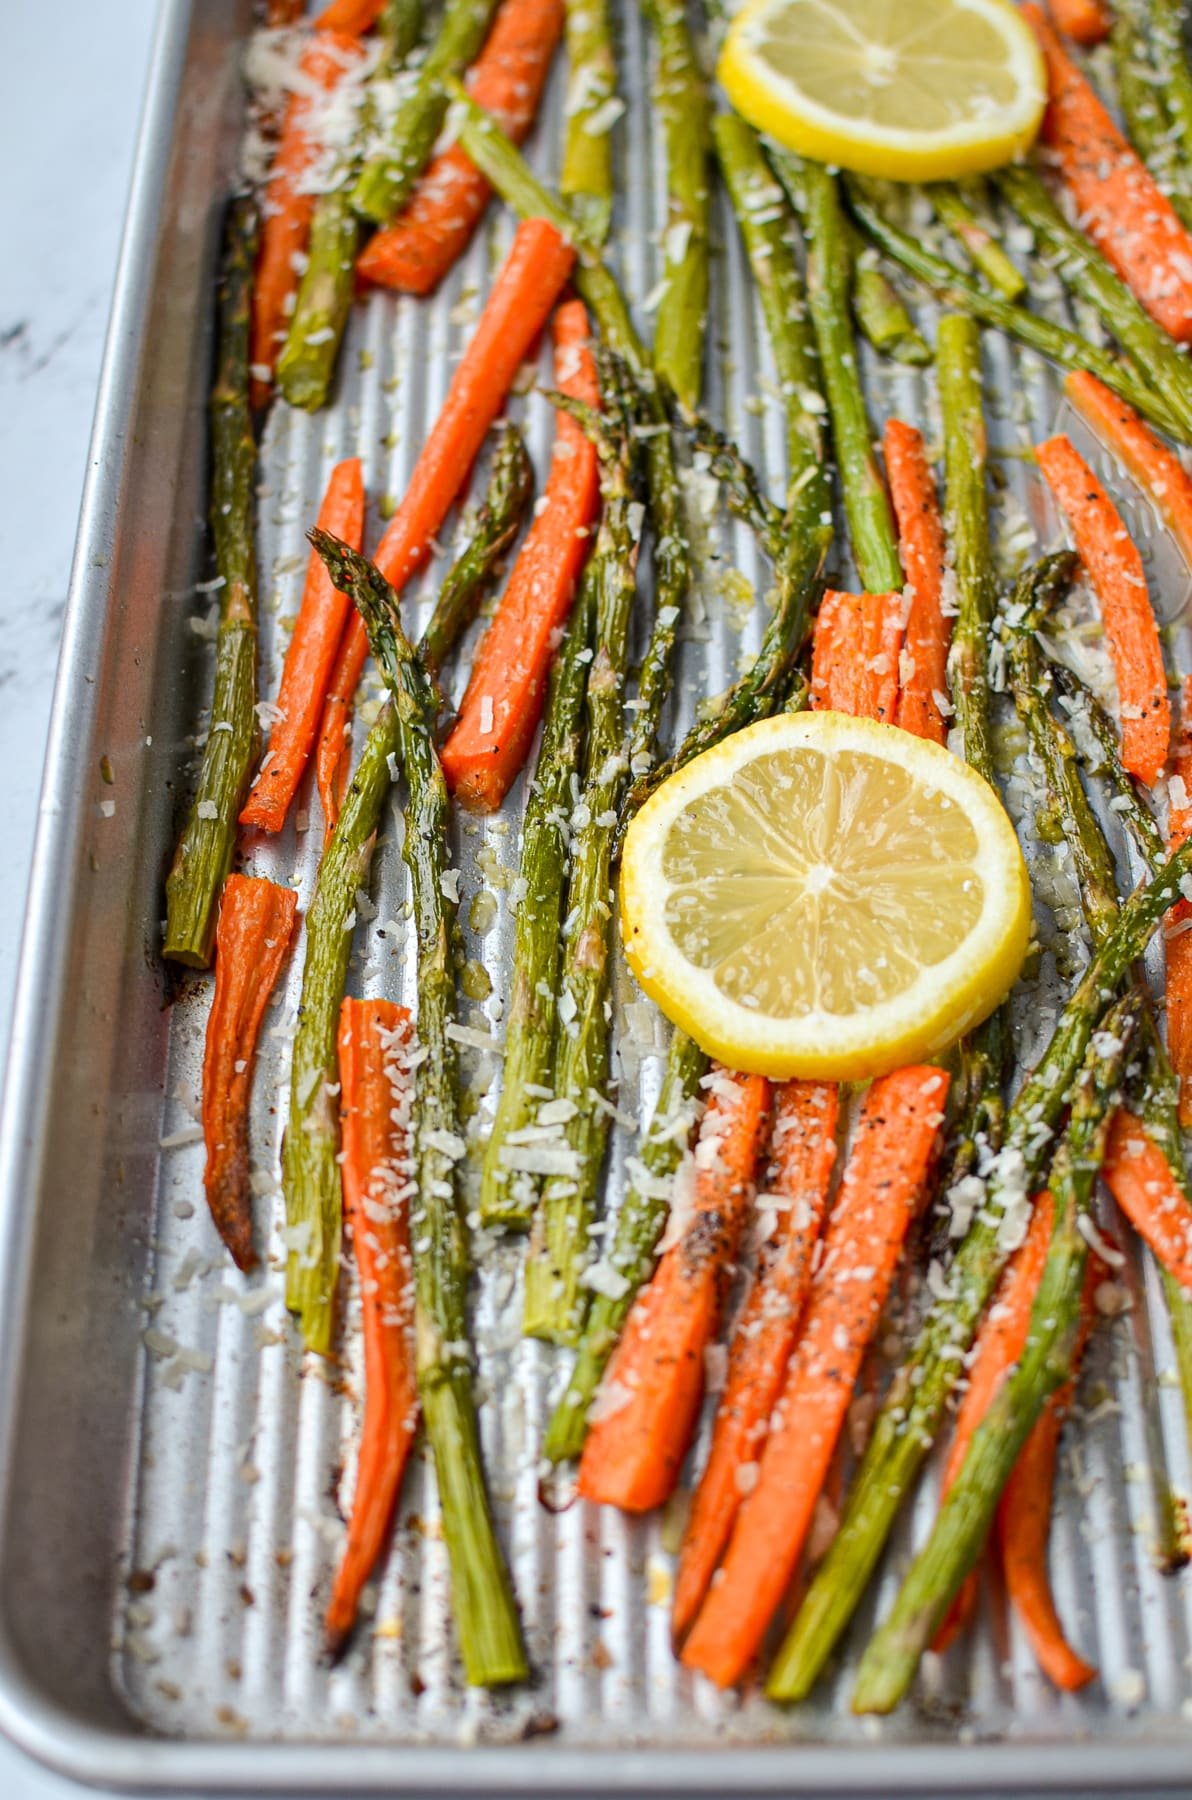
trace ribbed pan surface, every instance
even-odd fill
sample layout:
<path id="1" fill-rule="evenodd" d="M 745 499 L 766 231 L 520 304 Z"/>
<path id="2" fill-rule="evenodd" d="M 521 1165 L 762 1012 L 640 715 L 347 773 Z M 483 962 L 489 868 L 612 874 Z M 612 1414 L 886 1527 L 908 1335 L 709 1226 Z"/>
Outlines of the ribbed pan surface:
<path id="1" fill-rule="evenodd" d="M 1159 1576 L 1153 1564 L 1153 1448 L 1160 1443 L 1174 1487 L 1189 1493 L 1189 1452 L 1156 1269 L 1140 1256 L 1127 1273 L 1133 1312 L 1099 1332 L 1066 1441 L 1052 1546 L 1058 1606 L 1078 1645 L 1103 1678 L 1081 1697 L 1059 1698 L 1042 1677 L 998 1593 L 986 1593 L 979 1628 L 942 1663 L 929 1656 L 913 1701 L 881 1726 L 849 1715 L 850 1657 L 796 1713 L 715 1692 L 677 1667 L 668 1644 L 673 1528 L 581 1504 L 553 1513 L 538 1503 L 540 1437 L 563 1372 L 562 1354 L 519 1337 L 521 1242 L 476 1237 L 475 1322 L 485 1450 L 503 1536 L 509 1549 L 535 1672 L 532 1686 L 499 1699 L 463 1688 L 453 1649 L 445 1557 L 432 1472 L 424 1452 L 414 1455 L 390 1555 L 376 1583 L 374 1611 L 342 1667 L 321 1661 L 319 1626 L 350 1494 L 361 1405 L 357 1302 L 345 1271 L 340 1363 L 304 1359 L 283 1306 L 279 1144 L 302 954 L 296 954 L 266 1023 L 252 1119 L 265 1271 L 246 1283 L 229 1266 L 204 1213 L 200 1143 L 161 1150 L 137 1448 L 130 1474 L 122 1599 L 112 1624 L 115 1679 L 137 1715 L 162 1733 L 462 1744 L 555 1735 L 556 1743 L 690 1747 L 704 1741 L 973 1739 L 1170 1733 L 1191 1706 L 1189 1579 Z M 304 536 L 333 463 L 351 453 L 364 458 L 371 546 L 401 491 L 513 228 L 495 205 L 466 258 L 429 303 L 375 292 L 354 309 L 333 406 L 315 418 L 275 406 L 261 451 L 262 696 L 274 692 L 306 565 Z M 781 492 L 783 435 L 771 359 L 726 199 L 717 195 L 706 400 Z M 706 525 L 704 572 L 682 633 L 680 673 L 667 731 L 683 728 L 700 697 L 720 692 L 759 643 L 766 577 L 742 531 L 721 519 Z M 626 109 L 614 132 L 620 194 L 613 253 L 639 307 L 659 278 L 665 178 L 648 81 L 653 56 L 637 8 L 619 7 L 619 66 Z M 455 821 L 467 955 L 491 980 L 491 998 L 462 1004 L 461 1018 L 503 1035 L 521 788 L 498 818 Z M 1004 548 L 1027 515 L 1046 544 L 1057 526 L 1019 452 L 1060 420 L 1059 388 L 1042 362 L 987 335 L 986 382 Z M 356 932 L 350 991 L 414 1000 L 404 869 L 398 854 L 402 792 L 394 790 Z M 195 981 L 173 1009 L 164 1108 L 146 1130 L 192 1138 L 209 988 Z M 657 1090 L 666 1035 L 619 974 L 619 1108 L 644 1121 Z M 935 1481 L 929 1472 L 849 1637 L 853 1658 L 933 1516 Z M 253 853 L 251 867 L 311 893 L 322 828 L 313 792 L 295 830 Z M 866 358 L 873 421 L 894 412 L 939 430 L 931 379 Z M 1141 501 L 1129 519 L 1150 542 L 1150 571 L 1165 619 L 1183 613 L 1188 578 Z M 529 155 L 549 177 L 561 137 L 562 69 L 556 69 Z M 554 424 L 546 402 L 532 395 L 514 400 L 540 474 L 545 471 Z M 1020 1021 L 1024 1052 L 1045 1027 L 1055 988 L 1044 980 Z M 499 1080 L 499 1059 L 465 1049 L 463 1077 L 478 1093 Z M 605 1190 L 617 1206 L 632 1134 L 616 1129 Z M 471 900 L 484 891 L 496 900 L 496 921 L 480 936 L 469 925 Z M 406 603 L 415 625 L 424 619 L 442 559 Z M 1057 927 L 1041 907 L 1040 931 L 1050 942 Z M 467 645 L 452 678 L 461 690 Z"/>

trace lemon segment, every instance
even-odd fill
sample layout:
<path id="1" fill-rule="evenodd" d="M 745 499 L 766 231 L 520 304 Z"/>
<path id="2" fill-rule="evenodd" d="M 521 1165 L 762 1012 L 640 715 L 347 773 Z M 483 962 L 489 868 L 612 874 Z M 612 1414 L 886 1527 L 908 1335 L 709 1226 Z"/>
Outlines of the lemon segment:
<path id="1" fill-rule="evenodd" d="M 1015 832 L 993 788 L 947 750 L 890 726 L 841 714 L 821 712 L 771 718 L 741 731 L 676 772 L 642 807 L 626 835 L 620 881 L 621 930 L 628 961 L 643 988 L 707 1053 L 734 1069 L 782 1078 L 863 1079 L 936 1056 L 993 1010 L 1016 979 L 1026 952 L 1031 918 L 1029 879 Z"/>
<path id="2" fill-rule="evenodd" d="M 1045 66 L 1032 31 L 1007 0 L 814 0 L 750 0 L 733 22 L 721 54 L 717 76 L 732 103 L 750 122 L 799 154 L 858 172 L 900 180 L 946 180 L 1000 166 L 1025 152 L 1037 134 L 1047 97 Z"/>

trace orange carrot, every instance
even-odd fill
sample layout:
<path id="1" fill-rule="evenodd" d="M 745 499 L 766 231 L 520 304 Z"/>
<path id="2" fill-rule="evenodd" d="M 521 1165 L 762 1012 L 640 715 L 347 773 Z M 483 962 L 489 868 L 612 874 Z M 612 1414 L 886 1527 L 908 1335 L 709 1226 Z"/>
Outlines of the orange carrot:
<path id="1" fill-rule="evenodd" d="M 285 658 L 276 704 L 279 714 L 271 733 L 268 752 L 240 817 L 240 824 L 279 832 L 304 770 L 320 721 L 350 602 L 333 585 L 320 557 L 312 550 L 300 610 Z M 353 458 L 340 462 L 331 475 L 318 516 L 318 524 L 359 551 L 363 541 L 364 489 L 360 459 Z"/>
<path id="2" fill-rule="evenodd" d="M 813 1277 L 804 1320 L 762 1454 L 755 1486 L 741 1506 L 723 1563 L 684 1646 L 681 1661 L 726 1688 L 745 1675 L 798 1564 L 853 1392 L 858 1370 L 885 1303 L 907 1229 L 931 1167 L 942 1121 L 949 1079 L 944 1070 L 913 1065 L 876 1080 L 868 1091 L 838 1197 L 827 1224 L 823 1254 Z"/>
<path id="3" fill-rule="evenodd" d="M 574 419 L 560 412 L 544 504 L 530 528 L 496 612 L 476 652 L 459 716 L 440 754 L 447 783 L 461 804 L 487 812 L 499 806 L 525 760 L 540 718 L 552 650 L 570 607 L 600 501 L 596 451 Z M 555 372 L 558 389 L 593 407 L 599 406 L 599 385 L 589 344 L 587 316 L 582 302 L 570 300 L 555 315 Z"/>
<path id="4" fill-rule="evenodd" d="M 1058 1442 L 1075 1385 L 1075 1375 L 1050 1397 L 1021 1451 L 999 1502 L 996 1527 L 1008 1594 L 1042 1670 L 1061 1691 L 1077 1691 L 1095 1678 L 1096 1670 L 1071 1649 L 1064 1635 L 1051 1591 L 1047 1555 Z M 1078 1367 L 1095 1315 L 1095 1291 L 1108 1272 L 1100 1259 L 1090 1253 L 1083 1287 L 1080 1334 L 1073 1355 L 1073 1371 Z"/>
<path id="5" fill-rule="evenodd" d="M 265 24 L 271 28 L 289 26 L 297 23 L 303 16 L 305 9 L 305 0 L 266 0 L 265 13 Z"/>
<path id="6" fill-rule="evenodd" d="M 204 1186 L 213 1221 L 239 1269 L 250 1270 L 258 1261 L 253 1248 L 248 1129 L 253 1064 L 263 1014 L 288 951 L 297 912 L 297 893 L 267 880 L 230 873 L 222 891 L 215 943 L 215 987 L 206 1035 L 202 1082 L 202 1121 L 206 1155 Z"/>
<path id="7" fill-rule="evenodd" d="M 811 691 L 813 707 L 893 722 L 897 708 L 899 666 L 903 629 L 904 601 L 900 593 L 849 595 L 829 589 L 821 601 L 814 635 Z"/>
<path id="8" fill-rule="evenodd" d="M 835 1160 L 838 1092 L 835 1084 L 792 1079 L 776 1090 L 765 1199 L 777 1209 L 775 1226 L 761 1254 L 757 1276 L 733 1338 L 724 1393 L 717 1409 L 709 1455 L 695 1494 L 680 1553 L 672 1616 L 672 1639 L 680 1645 L 701 1606 L 756 1466 L 798 1331 Z"/>
<path id="9" fill-rule="evenodd" d="M 896 418 L 886 423 L 883 441 L 885 465 L 899 533 L 899 548 L 909 602 L 905 630 L 905 671 L 901 670 L 896 723 L 915 735 L 942 744 L 946 738 L 946 727 L 939 700 L 948 693 L 946 666 L 951 634 L 950 620 L 943 613 L 945 539 L 937 492 L 921 432 Z"/>
<path id="10" fill-rule="evenodd" d="M 386 0 L 332 0 L 315 19 L 315 28 L 321 30 L 337 30 L 357 36 L 368 30 L 377 22 L 384 10 Z"/>
<path id="11" fill-rule="evenodd" d="M 1036 1196 L 1026 1237 L 1006 1266 L 996 1293 L 982 1320 L 942 1479 L 941 1502 L 960 1473 L 974 1435 L 1006 1377 L 1019 1358 L 1026 1344 L 1031 1310 L 1046 1260 L 1052 1231 L 1053 1213 L 1051 1194 L 1045 1190 Z M 941 1654 L 971 1620 L 976 1605 L 978 1582 L 975 1570 L 967 1576 L 937 1632 L 932 1648 Z"/>
<path id="12" fill-rule="evenodd" d="M 360 1595 L 389 1532 L 406 1462 L 413 1444 L 418 1411 L 413 1340 L 413 1283 L 404 1192 L 407 1176 L 409 1091 L 405 1085 L 402 1052 L 409 1039 L 410 1014 L 391 1001 L 344 999 L 338 1029 L 343 1201 L 360 1277 L 365 1365 L 364 1415 L 349 1530 L 324 1621 L 331 1655 L 339 1653 L 355 1622 Z"/>
<path id="13" fill-rule="evenodd" d="M 1097 434 L 1149 496 L 1174 537 L 1186 561 L 1192 566 L 1192 480 L 1177 457 L 1128 404 L 1087 371 L 1072 371 L 1064 380 L 1066 396 L 1087 425 Z"/>
<path id="14" fill-rule="evenodd" d="M 716 1330 L 725 1287 L 749 1203 L 752 1179 L 769 1105 L 769 1084 L 764 1078 L 715 1070 L 695 1153 L 695 1193 L 690 1219 L 683 1223 L 678 1240 L 665 1249 L 652 1280 L 638 1296 L 604 1378 L 579 1466 L 578 1491 L 588 1499 L 640 1513 L 661 1505 L 673 1491 L 694 1430 L 704 1381 L 704 1353 Z"/>
<path id="15" fill-rule="evenodd" d="M 822 596 L 816 617 L 813 640 L 811 688 L 811 708 L 855 714 L 860 694 L 860 669 L 862 654 L 862 622 L 860 597 L 829 589 Z"/>
<path id="16" fill-rule="evenodd" d="M 253 289 L 252 349 L 252 405 L 261 407 L 268 398 L 272 376 L 288 320 L 288 309 L 299 280 L 294 261 L 305 251 L 316 195 L 303 190 L 305 177 L 319 150 L 310 130 L 313 101 L 310 91 L 294 92 L 288 104 L 263 203 L 260 248 Z M 299 74 L 305 90 L 316 87 L 332 92 L 361 52 L 354 37 L 342 31 L 319 31 L 311 38 L 300 59 Z"/>
<path id="17" fill-rule="evenodd" d="M 1192 240 L 1174 209 L 1065 50 L 1039 6 L 1029 4 L 1020 9 L 1035 31 L 1047 65 L 1049 101 L 1042 128 L 1043 141 L 1051 148 L 1083 229 L 1156 322 L 1180 343 L 1192 342 Z"/>
<path id="18" fill-rule="evenodd" d="M 1111 499 L 1066 436 L 1059 434 L 1036 448 L 1036 458 L 1071 528 L 1078 552 L 1096 591 L 1118 688 L 1122 761 L 1129 772 L 1148 785 L 1154 784 L 1166 763 L 1171 717 L 1159 632 L 1149 598 L 1141 557 Z"/>
<path id="19" fill-rule="evenodd" d="M 1113 22 L 1112 15 L 1103 0 L 1047 0 L 1049 13 L 1057 29 L 1070 39 L 1084 47 L 1091 47 L 1103 41 L 1110 33 Z"/>
<path id="20" fill-rule="evenodd" d="M 1179 1118 L 1182 1126 L 1192 1126 L 1192 903 L 1182 898 L 1170 911 L 1165 929 L 1167 1042 L 1170 1059 L 1179 1081 Z M 1192 834 L 1192 676 L 1185 678 L 1181 697 L 1180 718 L 1169 781 L 1168 849 L 1173 851 Z"/>
<path id="21" fill-rule="evenodd" d="M 442 410 L 423 447 L 403 501 L 384 534 L 374 560 L 386 580 L 399 593 L 430 552 L 431 542 L 464 484 L 484 438 L 502 406 L 522 361 L 538 336 L 570 274 L 576 254 L 550 222 L 535 217 L 522 222 L 467 349 L 457 365 Z M 318 756 L 320 793 L 331 794 L 342 753 L 347 711 L 367 655 L 367 633 L 358 615 L 353 614 L 347 625 L 325 715 Z"/>
<path id="22" fill-rule="evenodd" d="M 342 800 L 348 769 L 347 751 L 351 713 L 355 692 L 368 655 L 367 635 L 354 612 L 345 623 L 327 685 L 316 745 L 316 779 L 327 836 L 334 830 Z"/>
<path id="23" fill-rule="evenodd" d="M 407 206 L 395 222 L 373 236 L 357 260 L 357 273 L 365 280 L 423 296 L 433 290 L 464 251 L 490 199 L 491 187 L 457 144 L 434 158 L 416 186 Z M 503 133 L 517 145 L 524 140 L 534 119 L 564 21 L 563 0 L 504 0 L 466 83 L 476 104 L 491 114 Z"/>
<path id="24" fill-rule="evenodd" d="M 1141 1120 L 1126 1107 L 1117 1108 L 1109 1128 L 1103 1176 L 1118 1206 L 1166 1269 L 1186 1288 L 1192 1289 L 1192 1208 L 1173 1176 L 1166 1159 L 1146 1131 Z"/>

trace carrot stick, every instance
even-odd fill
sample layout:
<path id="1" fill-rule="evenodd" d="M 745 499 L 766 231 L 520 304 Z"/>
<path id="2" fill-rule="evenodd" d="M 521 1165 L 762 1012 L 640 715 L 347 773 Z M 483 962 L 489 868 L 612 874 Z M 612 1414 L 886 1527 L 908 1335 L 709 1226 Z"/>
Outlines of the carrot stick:
<path id="1" fill-rule="evenodd" d="M 941 1503 L 959 1474 L 974 1435 L 1006 1377 L 1020 1357 L 1027 1341 L 1031 1310 L 1046 1260 L 1052 1231 L 1053 1213 L 1051 1194 L 1044 1189 L 1034 1201 L 1026 1237 L 1006 1267 L 996 1293 L 982 1320 L 942 1479 L 940 1497 Z M 978 1579 L 974 1569 L 961 1586 L 931 1646 L 941 1655 L 971 1620 L 976 1606 Z"/>
<path id="2" fill-rule="evenodd" d="M 406 208 L 392 224 L 374 235 L 357 259 L 357 273 L 365 280 L 419 295 L 430 293 L 463 253 L 489 201 L 492 188 L 457 144 L 434 158 L 418 182 Z M 466 83 L 476 104 L 492 115 L 507 139 L 520 145 L 532 125 L 564 20 L 563 0 L 504 0 Z"/>
<path id="3" fill-rule="evenodd" d="M 1072 1649 L 1065 1638 L 1051 1590 L 1047 1557 L 1056 1461 L 1060 1434 L 1075 1386 L 1074 1376 L 1052 1395 L 1022 1449 L 999 1502 L 996 1527 L 1008 1594 L 1043 1672 L 1063 1692 L 1077 1691 L 1095 1678 L 1097 1671 Z M 1081 1310 L 1081 1334 L 1073 1355 L 1073 1370 L 1078 1366 L 1095 1314 L 1094 1295 L 1107 1270 L 1099 1258 L 1091 1254 L 1086 1268 Z"/>
<path id="4" fill-rule="evenodd" d="M 344 1208 L 359 1269 L 365 1361 L 365 1401 L 356 1479 L 348 1534 L 325 1617 L 327 1642 L 333 1657 L 342 1648 L 355 1622 L 360 1595 L 388 1535 L 407 1459 L 413 1444 L 418 1411 L 413 1342 L 413 1292 L 405 1193 L 408 1176 L 408 1111 L 412 1089 L 407 1084 L 403 1052 L 409 1040 L 410 1014 L 391 1001 L 347 999 L 341 1005 L 338 1034 Z"/>
<path id="5" fill-rule="evenodd" d="M 305 9 L 305 0 L 266 0 L 264 19 L 266 26 L 272 28 L 289 26 L 297 23 L 303 16 Z"/>
<path id="6" fill-rule="evenodd" d="M 1192 1289 L 1192 1208 L 1175 1180 L 1167 1160 L 1146 1131 L 1142 1121 L 1126 1107 L 1119 1107 L 1111 1120 L 1103 1171 L 1104 1179 L 1120 1209 L 1166 1269 L 1186 1288 Z"/>
<path id="7" fill-rule="evenodd" d="M 857 714 L 882 722 L 894 723 L 899 701 L 899 669 L 904 630 L 905 602 L 901 591 L 877 594 L 867 593 L 861 596 L 862 635 L 861 685 Z"/>
<path id="8" fill-rule="evenodd" d="M 777 1209 L 777 1223 L 762 1252 L 757 1276 L 733 1338 L 725 1388 L 716 1415 L 708 1459 L 695 1494 L 680 1553 L 672 1616 L 672 1638 L 680 1645 L 701 1606 L 756 1466 L 795 1340 L 811 1275 L 812 1259 L 824 1215 L 836 1149 L 838 1091 L 834 1084 L 794 1079 L 776 1089 L 765 1202 Z"/>
<path id="9" fill-rule="evenodd" d="M 424 445 L 405 496 L 381 540 L 373 562 L 398 593 L 430 553 L 431 542 L 463 486 L 485 436 L 499 412 L 521 364 L 548 317 L 574 265 L 575 253 L 556 228 L 544 219 L 532 218 L 522 221 L 471 340 L 456 369 L 441 412 Z M 320 795 L 337 809 L 332 792 L 342 752 L 347 713 L 368 652 L 367 635 L 358 614 L 348 621 L 329 695 L 318 754 Z"/>
<path id="10" fill-rule="evenodd" d="M 1035 456 L 1072 530 L 1078 552 L 1096 591 L 1118 688 L 1122 763 L 1133 776 L 1152 786 L 1166 764 L 1171 717 L 1161 645 L 1140 555 L 1109 496 L 1066 436 L 1059 434 L 1038 447 Z"/>
<path id="11" fill-rule="evenodd" d="M 828 590 L 821 601 L 813 640 L 811 706 L 892 722 L 897 709 L 899 665 L 903 630 L 904 601 L 901 593 L 851 595 Z"/>
<path id="12" fill-rule="evenodd" d="M 795 1572 L 831 1462 L 865 1350 L 878 1324 L 910 1220 L 932 1164 L 950 1080 L 944 1070 L 914 1065 L 878 1079 L 869 1088 L 839 1194 L 826 1227 L 823 1255 L 814 1274 L 802 1328 L 762 1455 L 756 1484 L 741 1506 L 723 1563 L 683 1648 L 681 1661 L 724 1687 L 739 1682 L 759 1649 L 765 1630 Z"/>
<path id="13" fill-rule="evenodd" d="M 599 505 L 599 482 L 595 449 L 573 418 L 560 412 L 544 505 L 530 528 L 496 612 L 476 652 L 459 716 L 440 754 L 447 783 L 461 804 L 489 812 L 499 806 L 525 760 L 540 718 L 552 650 L 569 611 Z M 560 391 L 597 408 L 600 387 L 589 344 L 587 315 L 582 302 L 572 299 L 557 309 L 554 328 L 556 381 Z"/>
<path id="14" fill-rule="evenodd" d="M 316 747 L 316 780 L 324 817 L 325 832 L 329 835 L 336 825 L 346 782 L 348 731 L 355 692 L 368 654 L 367 633 L 361 628 L 358 615 L 353 612 L 345 624 L 328 681 Z"/>
<path id="15" fill-rule="evenodd" d="M 1122 400 L 1088 371 L 1072 371 L 1065 379 L 1065 393 L 1077 412 L 1118 458 L 1132 478 L 1148 493 L 1187 561 L 1192 567 L 1192 480 L 1178 458 L 1126 402 Z"/>
<path id="16" fill-rule="evenodd" d="M 354 35 L 362 34 L 373 26 L 384 11 L 386 0 L 332 0 L 315 19 L 315 29 L 320 30 L 335 30 Z"/>
<path id="17" fill-rule="evenodd" d="M 753 1173 L 768 1111 L 769 1083 L 763 1078 L 715 1069 L 695 1152 L 695 1191 L 690 1215 L 676 1241 L 665 1249 L 653 1278 L 636 1301 L 602 1384 L 579 1467 L 578 1489 L 585 1498 L 633 1512 L 647 1511 L 663 1503 L 673 1491 L 694 1430 L 704 1379 L 704 1353 L 717 1328 L 721 1301 L 749 1203 Z"/>
<path id="18" fill-rule="evenodd" d="M 305 250 L 317 195 L 303 190 L 304 178 L 319 151 L 310 129 L 313 100 L 309 91 L 294 92 L 289 101 L 263 201 L 259 256 L 254 280 L 251 346 L 253 407 L 259 407 L 268 400 L 273 373 L 288 322 L 288 309 L 299 279 L 294 262 Z M 341 31 L 317 31 L 304 50 L 298 68 L 305 89 L 316 86 L 330 92 L 337 86 L 361 51 L 353 35 Z"/>
<path id="19" fill-rule="evenodd" d="M 1165 928 L 1167 1042 L 1170 1061 L 1179 1081 L 1178 1117 L 1182 1126 L 1192 1126 L 1192 903 L 1183 898 L 1170 910 Z M 1178 848 L 1192 833 L 1192 676 L 1185 678 L 1181 699 L 1180 720 L 1169 779 L 1168 849 Z"/>
<path id="20" fill-rule="evenodd" d="M 258 1261 L 253 1246 L 248 1127 L 252 1074 L 258 1036 L 265 1009 L 288 950 L 297 912 L 297 893 L 267 880 L 232 873 L 224 883 L 215 940 L 215 987 L 206 1036 L 202 1082 L 202 1123 L 206 1154 L 204 1185 L 213 1222 L 239 1268 L 249 1270 Z"/>
<path id="21" fill-rule="evenodd" d="M 951 635 L 950 622 L 943 612 L 943 591 L 946 560 L 945 539 L 937 491 L 921 432 L 897 419 L 889 419 L 885 427 L 883 443 L 886 471 L 899 532 L 899 549 L 909 602 L 905 630 L 905 654 L 900 660 L 900 686 L 896 723 L 913 734 L 941 744 L 946 740 L 946 726 L 939 702 L 948 693 L 946 664 Z"/>
<path id="22" fill-rule="evenodd" d="M 320 721 L 350 602 L 335 589 L 318 554 L 312 550 L 299 614 L 286 655 L 276 703 L 279 715 L 271 731 L 268 751 L 240 817 L 240 824 L 279 832 L 304 770 Z M 363 541 L 364 493 L 361 461 L 355 457 L 338 463 L 332 474 L 319 511 L 318 524 L 359 551 Z"/>
<path id="23" fill-rule="evenodd" d="M 1192 342 L 1192 240 L 1174 209 L 1069 56 L 1039 7 L 1030 3 L 1020 10 L 1035 31 L 1047 65 L 1049 100 L 1041 135 L 1052 151 L 1082 227 L 1155 321 L 1180 343 Z"/>
<path id="24" fill-rule="evenodd" d="M 810 694 L 812 709 L 855 714 L 860 700 L 860 671 L 862 656 L 862 613 L 860 597 L 830 589 L 822 595 L 814 627 Z"/>
<path id="25" fill-rule="evenodd" d="M 1103 0 L 1047 0 L 1048 10 L 1056 28 L 1066 36 L 1084 47 L 1091 47 L 1103 41 L 1109 35 L 1113 22 L 1112 15 Z"/>

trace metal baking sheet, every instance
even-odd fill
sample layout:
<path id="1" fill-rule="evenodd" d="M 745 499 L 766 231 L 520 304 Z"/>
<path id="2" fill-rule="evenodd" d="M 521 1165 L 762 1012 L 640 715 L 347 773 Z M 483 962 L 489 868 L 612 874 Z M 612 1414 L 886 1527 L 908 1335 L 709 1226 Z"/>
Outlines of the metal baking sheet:
<path id="1" fill-rule="evenodd" d="M 481 1244 L 474 1319 L 486 1454 L 535 1670 L 526 1689 L 496 1697 L 463 1689 L 454 1653 L 433 1479 L 416 1456 L 389 1555 L 352 1654 L 334 1671 L 319 1659 L 318 1626 L 351 1485 L 361 1383 L 348 1278 L 341 1363 L 304 1359 L 282 1306 L 277 1157 L 300 955 L 267 1019 L 253 1122 L 264 1271 L 246 1283 L 226 1263 L 204 1210 L 194 1117 L 208 984 L 193 978 L 170 999 L 157 956 L 162 883 L 209 679 L 204 419 L 220 209 L 236 163 L 249 6 L 234 0 L 166 0 L 160 22 L 101 392 L 57 689 L 0 1138 L 3 1204 L 0 1244 L 0 1725 L 36 1755 L 81 1779 L 123 1787 L 203 1791 L 744 1792 L 1136 1791 L 1184 1783 L 1192 1747 L 1192 1582 L 1152 1567 L 1153 1445 L 1184 1495 L 1192 1472 L 1155 1269 L 1142 1259 L 1130 1274 L 1136 1314 L 1098 1335 L 1075 1455 L 1065 1459 L 1054 1537 L 1058 1603 L 1103 1679 L 1083 1697 L 1056 1696 L 994 1594 L 968 1647 L 927 1668 L 911 1703 L 882 1724 L 850 1717 L 848 1660 L 798 1712 L 715 1692 L 677 1667 L 668 1645 L 672 1529 L 580 1505 L 552 1515 L 537 1500 L 540 1433 L 564 1369 L 558 1353 L 518 1337 L 520 1245 Z M 305 562 L 302 533 L 337 458 L 363 456 L 375 543 L 513 228 L 499 208 L 432 303 L 376 294 L 354 310 L 334 406 L 314 419 L 276 407 L 261 456 L 262 695 L 273 692 Z M 724 196 L 717 198 L 707 400 L 777 485 L 783 435 L 767 348 Z M 760 640 L 765 576 L 736 528 L 708 521 L 705 574 L 684 635 L 671 730 L 728 681 Z M 501 1033 L 520 792 L 502 817 L 455 825 L 473 999 L 462 1016 Z M 638 11 L 618 12 L 627 109 L 615 132 L 623 195 L 614 251 L 639 306 L 657 281 L 664 180 L 644 76 L 650 57 Z M 1040 496 L 1014 452 L 1057 422 L 1058 388 L 1038 360 L 991 340 L 986 363 L 1006 547 Z M 408 996 L 411 976 L 395 794 L 358 922 L 352 991 Z M 656 1093 L 663 1042 L 621 978 L 620 1109 L 644 1118 Z M 855 1651 L 933 1515 L 930 1479 L 899 1530 L 849 1641 Z M 253 854 L 252 867 L 311 891 L 320 828 L 314 823 Z M 870 363 L 872 407 L 935 420 L 928 383 Z M 1166 617 L 1183 613 L 1188 579 L 1152 530 L 1152 572 Z M 556 70 L 530 154 L 546 174 L 561 130 L 561 72 Z M 550 451 L 550 409 L 533 394 L 516 402 L 540 472 Z M 498 1062 L 465 1055 L 480 1122 Z M 616 1131 L 607 1188 L 615 1207 L 630 1133 Z M 418 619 L 435 584 L 432 569 L 414 597 Z"/>

